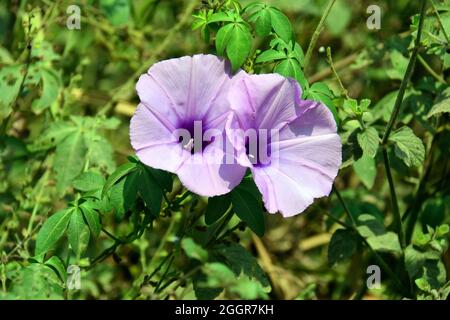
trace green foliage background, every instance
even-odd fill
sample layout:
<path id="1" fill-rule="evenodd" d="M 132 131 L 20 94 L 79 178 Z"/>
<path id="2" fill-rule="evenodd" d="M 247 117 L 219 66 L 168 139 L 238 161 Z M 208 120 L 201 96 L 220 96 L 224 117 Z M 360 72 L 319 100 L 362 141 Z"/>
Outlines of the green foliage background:
<path id="1" fill-rule="evenodd" d="M 450 1 L 440 1 L 274 0 L 253 4 L 245 0 L 84 0 L 76 2 L 81 10 L 81 30 L 70 30 L 66 27 L 71 1 L 28 0 L 0 2 L 0 298 L 5 299 L 201 299 L 220 298 L 243 299 L 446 299 L 450 291 L 449 278 L 450 254 L 448 249 L 449 197 L 450 26 Z M 334 114 L 343 143 L 343 164 L 330 197 L 318 200 L 304 213 L 289 219 L 263 213 L 260 196 L 249 178 L 227 196 L 208 199 L 186 192 L 174 176 L 145 166 L 134 157 L 129 141 L 129 120 L 138 102 L 134 87 L 138 76 L 159 60 L 199 53 L 212 53 L 229 58 L 235 70 L 241 67 L 251 73 L 275 72 L 292 77 L 302 85 L 304 98 L 323 101 Z M 367 29 L 367 6 L 374 4 L 381 7 L 381 30 Z M 381 287 L 369 289 L 366 284 L 371 264 L 381 267 Z M 70 282 L 74 275 L 69 266 L 80 267 L 81 289 L 71 289 Z M 420 21 L 421 3 L 425 3 L 422 28 Z"/>

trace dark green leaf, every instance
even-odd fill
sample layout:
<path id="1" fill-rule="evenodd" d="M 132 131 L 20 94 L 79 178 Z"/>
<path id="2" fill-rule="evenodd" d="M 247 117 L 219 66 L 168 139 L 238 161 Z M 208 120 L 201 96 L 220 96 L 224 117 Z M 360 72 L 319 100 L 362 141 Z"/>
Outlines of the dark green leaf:
<path id="1" fill-rule="evenodd" d="M 214 223 L 222 217 L 229 208 L 231 204 L 231 198 L 229 193 L 225 195 L 218 196 L 214 197 L 210 197 L 208 200 L 208 204 L 205 213 L 205 222 L 208 226 Z"/>
<path id="2" fill-rule="evenodd" d="M 263 236 L 265 231 L 264 214 L 263 214 L 261 198 L 253 181 L 248 179 L 244 179 L 242 183 L 231 192 L 231 199 L 234 210 L 237 216 L 247 224 L 249 228 L 259 236 Z"/>
<path id="3" fill-rule="evenodd" d="M 67 229 L 68 239 L 71 247 L 74 252 L 78 258 L 82 255 L 87 247 L 89 242 L 90 234 L 89 228 L 85 222 L 83 216 L 82 211 L 77 208 L 71 216 L 69 224 Z"/>
<path id="4" fill-rule="evenodd" d="M 102 198 L 103 198 L 108 190 L 123 177 L 133 171 L 137 169 L 137 164 L 135 163 L 125 163 L 116 169 L 108 178 L 103 188 L 102 193 Z"/>
<path id="5" fill-rule="evenodd" d="M 331 267 L 338 263 L 350 258 L 356 250 L 358 243 L 356 236 L 351 231 L 343 229 L 338 229 L 333 235 L 330 242 L 328 249 L 328 262 Z"/>

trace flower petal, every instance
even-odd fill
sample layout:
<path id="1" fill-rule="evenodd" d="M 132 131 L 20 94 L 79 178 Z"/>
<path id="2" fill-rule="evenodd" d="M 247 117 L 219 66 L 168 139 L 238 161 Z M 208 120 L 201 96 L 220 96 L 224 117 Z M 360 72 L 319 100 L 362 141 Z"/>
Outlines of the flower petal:
<path id="1" fill-rule="evenodd" d="M 286 217 L 300 213 L 308 207 L 315 199 L 329 194 L 341 163 L 341 143 L 340 138 L 336 132 L 336 125 L 331 112 L 322 103 L 310 102 L 308 106 L 300 116 L 282 129 L 279 134 L 280 142 L 272 142 L 272 150 L 276 150 L 272 155 L 272 162 L 269 166 L 256 167 L 252 169 L 257 185 L 263 195 L 263 199 L 267 210 L 272 213 L 279 211 Z"/>
<path id="2" fill-rule="evenodd" d="M 173 134 L 174 128 L 169 125 L 152 109 L 141 103 L 138 106 L 130 122 L 130 135 L 131 143 L 139 159 L 144 163 L 149 166 L 171 172 L 175 172 L 184 160 L 190 153 L 183 149 L 176 138 Z"/>
<path id="3" fill-rule="evenodd" d="M 261 75 L 251 75 L 243 78 L 236 83 L 231 89 L 228 95 L 228 100 L 232 109 L 237 115 L 240 125 L 244 130 L 249 128 L 270 129 L 275 129 L 280 128 L 297 117 L 300 110 L 295 106 L 300 104 L 301 89 L 295 80 L 276 74 L 263 74 Z"/>
<path id="4" fill-rule="evenodd" d="M 137 91 L 141 101 L 154 109 L 171 121 L 175 126 L 183 121 L 202 120 L 206 123 L 221 116 L 229 111 L 228 103 L 225 98 L 228 88 L 233 82 L 244 76 L 245 72 L 241 71 L 233 76 L 228 62 L 213 55 L 201 55 L 203 54 L 166 60 L 155 64 L 148 70 L 147 74 L 142 75 L 136 86 Z"/>
<path id="5" fill-rule="evenodd" d="M 233 156 L 229 158 L 231 163 L 227 165 L 226 153 L 218 141 L 212 143 L 206 147 L 203 153 L 198 153 L 194 154 L 186 161 L 182 165 L 177 172 L 180 180 L 186 188 L 193 192 L 202 196 L 215 196 L 228 193 L 239 184 L 247 169 L 233 162 Z"/>

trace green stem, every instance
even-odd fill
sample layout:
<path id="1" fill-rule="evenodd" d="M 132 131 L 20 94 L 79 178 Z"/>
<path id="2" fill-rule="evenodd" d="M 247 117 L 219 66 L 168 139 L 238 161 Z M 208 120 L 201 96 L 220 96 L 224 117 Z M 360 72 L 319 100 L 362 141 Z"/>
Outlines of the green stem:
<path id="1" fill-rule="evenodd" d="M 443 78 L 433 70 L 421 55 L 419 54 L 417 57 L 417 58 L 424 68 L 438 81 L 445 84 L 447 83 L 444 78 Z"/>
<path id="2" fill-rule="evenodd" d="M 319 37 L 323 29 L 325 21 L 329 14 L 336 0 L 329 0 L 329 1 L 321 18 L 313 34 L 306 53 L 304 63 L 306 68 L 308 67 L 312 54 L 313 51 L 315 47 Z"/>
<path id="3" fill-rule="evenodd" d="M 329 47 L 328 46 L 326 51 L 327 53 L 327 59 L 330 66 L 332 72 L 338 83 L 340 88 L 341 88 L 341 93 L 346 97 L 344 98 L 350 99 L 347 89 L 346 90 L 340 78 L 334 65 L 331 52 L 331 48 Z"/>
<path id="4" fill-rule="evenodd" d="M 399 290 L 401 290 L 404 295 L 407 296 L 409 295 L 409 291 L 406 288 L 402 283 L 398 277 L 380 255 L 374 250 L 363 236 L 358 232 L 357 226 L 349 209 L 339 192 L 335 186 L 333 186 L 333 190 L 336 194 L 344 210 L 351 221 L 351 226 L 341 222 L 338 222 L 350 230 L 354 231 L 363 242 L 369 249 L 383 270 L 384 270 L 388 273 L 390 277 L 395 283 Z M 333 217 L 333 220 L 338 220 Z"/>
<path id="5" fill-rule="evenodd" d="M 404 249 L 405 241 L 402 225 L 394 183 L 391 172 L 387 151 L 387 145 L 388 139 L 400 111 L 405 92 L 408 84 L 413 73 L 415 64 L 420 46 L 420 41 L 423 27 L 425 12 L 426 0 L 422 0 L 421 5 L 419 25 L 414 48 L 410 59 L 395 102 L 393 111 L 388 124 L 386 128 L 381 142 L 382 146 L 382 150 L 385 168 L 390 190 L 391 200 L 395 226 L 402 246 Z"/>
<path id="6" fill-rule="evenodd" d="M 444 27 L 444 25 L 442 21 L 438 11 L 433 0 L 430 0 L 433 8 L 433 10 L 436 16 L 437 16 L 438 22 L 440 26 L 445 38 L 446 38 L 447 44 L 450 44 L 450 38 L 446 31 Z"/>
<path id="7" fill-rule="evenodd" d="M 338 199 L 342 206 L 350 221 L 352 226 L 356 226 L 356 223 L 350 211 L 342 197 L 340 193 L 335 186 L 334 184 L 333 186 L 333 190 L 336 194 L 338 198 Z"/>
<path id="8" fill-rule="evenodd" d="M 425 12 L 426 0 L 422 0 L 421 7 L 419 25 L 414 48 L 410 59 L 407 68 L 406 72 L 400 86 L 399 92 L 394 105 L 394 109 L 387 126 L 382 139 L 382 144 L 386 145 L 390 134 L 398 116 L 407 86 L 412 75 L 420 46 L 420 41 L 423 27 Z"/>
<path id="9" fill-rule="evenodd" d="M 220 234 L 223 230 L 228 224 L 234 214 L 234 211 L 232 210 L 232 206 L 230 206 L 221 222 L 214 230 L 210 235 L 206 243 L 206 247 L 208 247 L 211 245 L 219 238 Z"/>
<path id="10" fill-rule="evenodd" d="M 405 246 L 405 240 L 401 218 L 398 203 L 395 187 L 391 172 L 390 165 L 387 152 L 387 150 L 384 146 L 382 149 L 383 158 L 390 191 L 390 196 L 392 204 L 392 208 L 394 220 L 394 227 L 399 237 L 402 248 L 406 247 Z"/>

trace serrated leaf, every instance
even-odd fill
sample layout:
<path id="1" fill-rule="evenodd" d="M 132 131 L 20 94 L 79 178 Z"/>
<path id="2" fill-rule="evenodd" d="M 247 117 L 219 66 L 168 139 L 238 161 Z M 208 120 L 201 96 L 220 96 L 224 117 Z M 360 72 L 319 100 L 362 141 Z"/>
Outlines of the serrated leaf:
<path id="1" fill-rule="evenodd" d="M 56 150 L 54 163 L 54 167 L 56 174 L 57 183 L 56 188 L 60 193 L 64 193 L 67 187 L 71 184 L 72 180 L 80 174 L 84 168 L 85 156 L 87 150 L 82 132 L 78 131 L 67 136 L 61 143 L 57 145 Z"/>
<path id="2" fill-rule="evenodd" d="M 107 191 L 123 177 L 133 171 L 137 169 L 137 164 L 135 163 L 130 162 L 122 165 L 117 168 L 108 178 L 103 188 L 102 193 L 102 198 L 104 197 Z"/>
<path id="3" fill-rule="evenodd" d="M 89 171 L 90 172 L 85 172 L 80 175 L 76 178 L 74 179 L 73 184 L 74 188 L 81 191 L 85 192 L 102 189 L 104 184 L 105 184 L 105 180 L 103 176 L 97 172 Z"/>
<path id="4" fill-rule="evenodd" d="M 355 252 L 357 247 L 358 241 L 355 235 L 351 231 L 343 229 L 338 229 L 332 236 L 329 244 L 328 251 L 328 263 L 331 267 L 338 263 L 350 258 Z"/>
<path id="5" fill-rule="evenodd" d="M 262 237 L 265 231 L 264 214 L 263 215 L 261 197 L 255 195 L 259 193 L 253 181 L 245 179 L 235 189 L 231 191 L 231 199 L 234 211 L 239 218 L 244 221 L 253 232 L 259 236 Z"/>
<path id="6" fill-rule="evenodd" d="M 437 102 L 435 103 L 429 112 L 427 116 L 429 118 L 435 115 L 443 113 L 449 113 L 450 111 L 450 88 L 447 88 L 442 92 L 438 98 Z"/>
<path id="7" fill-rule="evenodd" d="M 71 216 L 75 209 L 73 208 L 68 208 L 54 214 L 47 219 L 39 231 L 36 240 L 35 255 L 40 255 L 46 252 L 52 248 L 63 235 L 65 232 L 69 223 Z"/>
<path id="8" fill-rule="evenodd" d="M 186 254 L 189 258 L 198 260 L 202 262 L 206 262 L 208 259 L 208 251 L 196 243 L 194 241 L 192 238 L 184 238 L 181 242 L 181 246 Z"/>
<path id="9" fill-rule="evenodd" d="M 400 244 L 399 239 L 397 234 L 393 232 L 386 232 L 385 234 L 369 237 L 366 239 L 369 244 L 373 250 L 382 252 L 401 253 L 402 251 Z"/>
<path id="10" fill-rule="evenodd" d="M 230 37 L 227 43 L 226 48 L 226 52 L 229 59 L 231 63 L 233 71 L 235 71 L 241 67 L 244 63 L 249 55 L 251 50 L 252 37 L 250 32 L 247 26 L 243 24 L 234 24 L 233 28 L 230 32 Z"/>
<path id="11" fill-rule="evenodd" d="M 359 144 L 363 151 L 363 153 L 369 157 L 374 158 L 376 155 L 378 149 L 379 143 L 379 138 L 378 133 L 376 129 L 372 127 L 369 127 L 357 134 L 357 139 Z"/>
<path id="12" fill-rule="evenodd" d="M 416 167 L 421 166 L 425 158 L 425 149 L 422 140 L 417 137 L 414 133 L 411 128 L 405 126 L 399 129 L 392 134 L 389 139 L 390 141 L 394 142 L 395 146 L 395 152 L 396 156 L 403 160 L 406 165 L 410 167 Z"/>
<path id="13" fill-rule="evenodd" d="M 372 188 L 375 181 L 376 175 L 377 173 L 376 168 L 376 164 L 375 159 L 370 157 L 367 155 L 363 155 L 362 157 L 353 163 L 354 170 L 361 181 L 366 187 L 366 188 L 370 190 Z"/>
<path id="14" fill-rule="evenodd" d="M 229 194 L 224 195 L 211 197 L 208 200 L 208 204 L 205 213 L 205 222 L 208 226 L 214 223 L 222 217 L 229 208 L 231 204 L 231 198 Z"/>
<path id="15" fill-rule="evenodd" d="M 89 226 L 85 223 L 82 212 L 79 208 L 76 208 L 72 214 L 70 220 L 67 230 L 68 239 L 71 247 L 78 259 L 83 254 L 87 247 L 89 242 L 90 234 Z"/>

